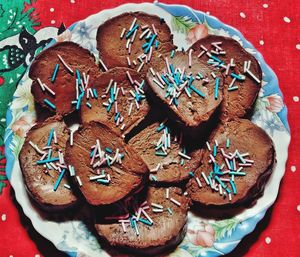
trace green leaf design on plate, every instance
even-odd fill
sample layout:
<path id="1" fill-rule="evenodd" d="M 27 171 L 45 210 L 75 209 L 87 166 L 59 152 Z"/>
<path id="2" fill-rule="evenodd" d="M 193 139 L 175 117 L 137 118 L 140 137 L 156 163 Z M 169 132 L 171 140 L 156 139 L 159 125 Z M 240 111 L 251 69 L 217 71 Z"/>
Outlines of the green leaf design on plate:
<path id="1" fill-rule="evenodd" d="M 192 21 L 190 17 L 186 16 L 173 16 L 171 21 L 172 27 L 174 30 L 178 32 L 187 34 L 189 30 L 195 26 L 197 24 L 193 21 Z"/>
<path id="2" fill-rule="evenodd" d="M 215 236 L 216 240 L 219 240 L 225 237 L 226 236 L 231 236 L 232 232 L 234 231 L 236 227 L 240 222 L 238 219 L 233 218 L 231 219 L 222 220 L 211 224 L 216 233 Z"/>

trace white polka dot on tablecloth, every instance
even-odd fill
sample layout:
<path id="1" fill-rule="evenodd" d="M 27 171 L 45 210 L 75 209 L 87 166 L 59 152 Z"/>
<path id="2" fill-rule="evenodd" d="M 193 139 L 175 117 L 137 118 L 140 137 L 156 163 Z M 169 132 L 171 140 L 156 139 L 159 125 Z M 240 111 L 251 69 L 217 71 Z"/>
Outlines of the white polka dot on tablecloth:
<path id="1" fill-rule="evenodd" d="M 296 166 L 291 166 L 291 171 L 294 172 L 296 171 Z"/>
<path id="2" fill-rule="evenodd" d="M 260 45 L 264 45 L 264 40 L 260 40 L 259 43 Z"/>
<path id="3" fill-rule="evenodd" d="M 270 244 L 271 242 L 271 238 L 270 237 L 266 237 L 265 240 L 266 244 Z"/>
<path id="4" fill-rule="evenodd" d="M 40 255 L 39 254 L 35 254 L 35 257 L 40 257 Z"/>
<path id="5" fill-rule="evenodd" d="M 300 213 L 300 205 L 297 206 L 297 211 L 299 211 Z"/>
<path id="6" fill-rule="evenodd" d="M 267 4 L 263 4 L 263 8 L 268 8 L 270 6 Z"/>
<path id="7" fill-rule="evenodd" d="M 246 14 L 244 12 L 240 12 L 240 16 L 243 18 L 246 18 Z"/>
<path id="8" fill-rule="evenodd" d="M 70 1 L 72 4 L 75 3 L 75 0 L 70 0 Z"/>
<path id="9" fill-rule="evenodd" d="M 293 101 L 295 102 L 299 102 L 299 97 L 297 96 L 293 96 Z"/>
<path id="10" fill-rule="evenodd" d="M 210 12 L 208 11 L 205 13 L 208 15 L 210 15 Z"/>
<path id="11" fill-rule="evenodd" d="M 4 221 L 6 221 L 6 214 L 2 214 L 1 216 L 1 220 Z"/>
<path id="12" fill-rule="evenodd" d="M 55 24 L 55 20 L 51 20 L 51 24 Z"/>
<path id="13" fill-rule="evenodd" d="M 291 22 L 290 18 L 289 18 L 285 16 L 283 19 L 286 23 L 290 23 Z"/>
<path id="14" fill-rule="evenodd" d="M 54 8 L 50 8 L 50 12 L 54 12 Z"/>
<path id="15" fill-rule="evenodd" d="M 9 257 L 13 257 L 13 255 L 9 255 Z"/>

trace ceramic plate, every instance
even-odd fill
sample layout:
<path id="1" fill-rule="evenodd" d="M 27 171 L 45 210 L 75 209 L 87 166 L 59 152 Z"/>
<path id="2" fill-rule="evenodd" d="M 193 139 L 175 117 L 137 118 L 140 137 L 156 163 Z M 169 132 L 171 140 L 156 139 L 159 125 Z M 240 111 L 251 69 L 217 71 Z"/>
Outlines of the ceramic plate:
<path id="1" fill-rule="evenodd" d="M 154 14 L 164 18 L 174 34 L 174 42 L 178 47 L 187 49 L 194 41 L 206 35 L 206 33 L 231 37 L 236 40 L 249 52 L 257 58 L 263 71 L 263 85 L 256 102 L 254 114 L 252 118 L 253 122 L 264 129 L 273 139 L 277 154 L 277 163 L 273 173 L 266 186 L 264 194 L 255 205 L 232 218 L 218 221 L 200 218 L 189 212 L 188 221 L 188 232 L 184 240 L 170 256 L 219 256 L 228 253 L 234 249 L 244 236 L 252 232 L 257 224 L 264 216 L 267 210 L 275 202 L 278 192 L 281 178 L 284 174 L 290 139 L 290 134 L 287 119 L 287 109 L 283 102 L 276 75 L 265 62 L 261 54 L 235 29 L 223 23 L 216 18 L 182 5 L 167 5 L 159 3 L 150 4 L 145 2 L 144 4 L 128 4 L 112 9 L 102 11 L 74 24 L 58 37 L 54 36 L 51 45 L 58 41 L 71 40 L 88 49 L 98 58 L 95 39 L 98 26 L 107 20 L 122 13 L 130 11 L 142 11 L 150 14 Z M 7 113 L 7 128 L 5 138 L 7 162 L 6 173 L 15 191 L 16 198 L 37 231 L 43 236 L 49 240 L 60 250 L 65 252 L 71 256 L 103 256 L 110 255 L 101 246 L 93 235 L 81 221 L 72 221 L 56 222 L 45 219 L 31 203 L 26 192 L 19 165 L 18 156 L 24 140 L 24 134 L 35 123 L 35 114 L 33 98 L 30 91 L 32 81 L 28 77 L 27 72 L 21 80 L 15 93 L 14 98 Z M 37 36 L 40 41 L 47 34 L 41 33 Z"/>

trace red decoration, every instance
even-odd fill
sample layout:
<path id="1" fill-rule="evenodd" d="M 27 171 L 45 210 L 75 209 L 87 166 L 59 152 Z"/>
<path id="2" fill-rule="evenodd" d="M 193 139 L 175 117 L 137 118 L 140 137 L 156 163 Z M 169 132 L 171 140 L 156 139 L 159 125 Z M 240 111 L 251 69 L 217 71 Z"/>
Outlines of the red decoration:
<path id="1" fill-rule="evenodd" d="M 300 159 L 299 155 L 300 143 L 300 123 L 299 119 L 300 105 L 299 99 L 300 95 L 300 74 L 298 69 L 300 61 L 300 34 L 299 30 L 300 18 L 300 2 L 292 0 L 281 1 L 277 0 L 254 0 L 250 1 L 216 0 L 207 1 L 191 0 L 177 0 L 176 4 L 185 4 L 195 9 L 202 10 L 218 17 L 224 22 L 233 26 L 240 30 L 244 35 L 263 55 L 269 65 L 273 68 L 279 79 L 280 85 L 284 95 L 284 100 L 288 107 L 292 138 L 286 172 L 282 182 L 278 198 L 272 210 L 268 212 L 266 217 L 253 234 L 245 239 L 232 256 L 239 256 L 243 255 L 249 257 L 264 256 L 280 257 L 284 256 L 291 257 L 300 257 L 300 192 L 299 188 L 300 182 Z M 0 250 L 1 256 L 28 257 L 37 254 L 41 256 L 60 256 L 59 252 L 50 244 L 37 235 L 31 227 L 30 223 L 24 219 L 20 206 L 15 204 L 10 193 L 9 185 L 0 197 Z M 51 26 L 59 26 L 63 21 L 67 26 L 101 10 L 115 7 L 128 1 L 122 0 L 105 1 L 101 0 L 87 1 L 82 0 L 60 1 L 47 1 L 37 0 L 35 7 L 42 27 Z M 1 220 L 2 214 L 6 214 L 6 221 Z M 290 24 L 284 21 L 285 16 L 290 19 Z M 165 3 L 175 3 L 171 0 L 164 0 Z M 275 100 L 275 110 L 279 109 L 278 104 Z M 139 0 L 131 0 L 130 2 L 143 2 Z M 239 15 L 242 11 L 245 15 Z"/>

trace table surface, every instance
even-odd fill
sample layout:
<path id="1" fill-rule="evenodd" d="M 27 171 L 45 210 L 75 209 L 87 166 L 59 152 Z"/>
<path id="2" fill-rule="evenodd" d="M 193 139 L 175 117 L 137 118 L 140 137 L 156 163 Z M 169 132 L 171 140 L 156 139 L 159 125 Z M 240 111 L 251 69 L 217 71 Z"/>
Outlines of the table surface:
<path id="1" fill-rule="evenodd" d="M 193 8 L 207 12 L 217 17 L 224 22 L 240 30 L 243 34 L 263 55 L 266 61 L 276 73 L 279 79 L 279 83 L 289 112 L 289 122 L 291 129 L 292 140 L 289 150 L 289 158 L 286 168 L 286 173 L 282 181 L 278 198 L 272 209 L 268 211 L 265 217 L 258 225 L 254 232 L 245 238 L 234 252 L 227 256 L 258 256 L 262 257 L 267 256 L 275 257 L 280 256 L 295 257 L 300 256 L 300 192 L 299 188 L 300 178 L 300 158 L 297 151 L 300 147 L 299 109 L 300 85 L 300 73 L 296 69 L 300 62 L 300 2 L 293 0 L 280 1 L 276 0 L 242 0 L 238 1 L 230 0 L 198 0 L 182 1 L 177 0 L 176 3 L 188 5 Z M 0 147 L 0 186 L 1 192 L 0 197 L 0 256 L 6 257 L 55 256 L 66 256 L 56 250 L 52 244 L 40 236 L 33 228 L 28 218 L 24 216 L 20 207 L 15 200 L 13 191 L 3 175 L 3 169 L 5 165 L 5 159 L 1 157 L 5 149 Z M 40 24 L 33 28 L 37 30 L 49 26 L 58 26 L 63 22 L 67 27 L 74 22 L 105 9 L 114 7 L 127 2 L 122 0 L 95 0 L 91 1 L 85 0 L 39 0 L 35 1 L 25 0 L 13 0 L 9 5 L 22 15 L 27 12 L 31 12 L 31 21 L 35 20 Z M 11 96 L 15 88 L 5 81 L 5 75 L 0 72 L 0 115 L 1 123 L 5 122 L 6 104 L 11 101 Z M 3 31 L 2 24 L 9 7 L 7 3 L 0 0 L 0 32 Z M 3 33 L 0 33 L 0 53 L 4 46 L 1 42 L 4 38 Z M 174 1 L 165 0 L 164 3 L 174 3 Z M 138 3 L 142 1 L 132 1 Z"/>

